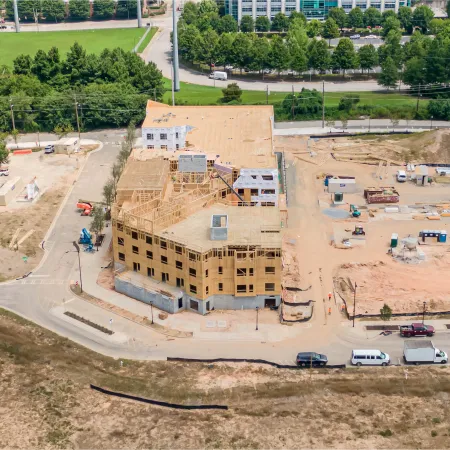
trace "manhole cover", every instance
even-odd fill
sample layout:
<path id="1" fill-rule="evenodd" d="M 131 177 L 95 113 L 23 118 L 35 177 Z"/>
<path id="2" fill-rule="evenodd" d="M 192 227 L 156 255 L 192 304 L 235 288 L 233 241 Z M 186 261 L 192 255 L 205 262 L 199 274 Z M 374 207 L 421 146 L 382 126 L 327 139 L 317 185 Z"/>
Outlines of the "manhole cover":
<path id="1" fill-rule="evenodd" d="M 397 325 L 367 325 L 366 328 L 367 331 L 382 331 L 386 330 L 393 331 L 397 331 L 399 330 L 399 326 Z"/>
<path id="2" fill-rule="evenodd" d="M 216 326 L 216 321 L 207 321 L 206 326 L 208 328 L 215 328 Z"/>

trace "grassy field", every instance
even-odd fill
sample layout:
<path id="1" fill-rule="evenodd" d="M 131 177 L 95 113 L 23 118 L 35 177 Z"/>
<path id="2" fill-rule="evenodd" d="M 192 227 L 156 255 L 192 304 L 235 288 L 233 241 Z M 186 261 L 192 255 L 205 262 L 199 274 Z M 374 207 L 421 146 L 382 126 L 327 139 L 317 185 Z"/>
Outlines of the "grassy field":
<path id="1" fill-rule="evenodd" d="M 337 106 L 341 97 L 346 95 L 355 96 L 359 96 L 361 105 L 366 104 L 377 106 L 415 106 L 417 99 L 407 95 L 395 93 L 371 92 L 334 92 L 325 94 L 325 106 Z M 222 96 L 222 89 L 209 86 L 203 86 L 180 82 L 181 88 L 179 92 L 175 93 L 175 101 L 195 105 L 208 105 L 217 104 Z M 275 92 L 271 91 L 269 95 L 264 91 L 252 91 L 244 90 L 242 97 L 242 104 L 264 104 L 268 101 L 269 104 L 281 102 L 289 92 Z M 168 90 L 164 96 L 164 103 L 171 103 L 171 80 L 165 79 L 165 86 Z M 421 105 L 425 106 L 428 100 L 421 100 Z"/>
<path id="2" fill-rule="evenodd" d="M 158 28 L 156 27 L 152 27 L 139 47 L 137 51 L 137 53 L 142 53 L 150 42 L 153 37 L 155 34 Z"/>
<path id="3" fill-rule="evenodd" d="M 447 399 L 450 392 L 450 367 L 411 367 L 406 381 L 403 367 L 346 369 L 282 370 L 255 364 L 195 364 L 160 361 L 140 362 L 108 358 L 91 351 L 8 312 L 0 308 L 0 376 L 2 391 L 3 410 L 0 425 L 0 448 L 92 448 L 225 449 L 292 448 L 412 448 L 433 449 L 450 447 L 450 407 Z M 104 388 L 153 399 L 184 404 L 216 404 L 229 406 L 227 411 L 187 411 L 170 409 L 107 396 L 89 389 L 90 383 Z"/>
<path id="4" fill-rule="evenodd" d="M 70 31 L 40 32 L 4 33 L 0 33 L 0 63 L 12 67 L 13 61 L 16 56 L 20 54 L 26 54 L 34 56 L 37 51 L 41 49 L 47 51 L 53 46 L 57 46 L 63 56 L 76 41 L 85 48 L 88 53 L 100 54 L 104 48 L 112 48 L 119 47 L 125 50 L 132 50 L 144 33 L 146 29 L 130 28 L 117 28 L 115 29 L 105 29 Z M 152 30 L 148 36 L 152 37 L 155 31 Z"/>

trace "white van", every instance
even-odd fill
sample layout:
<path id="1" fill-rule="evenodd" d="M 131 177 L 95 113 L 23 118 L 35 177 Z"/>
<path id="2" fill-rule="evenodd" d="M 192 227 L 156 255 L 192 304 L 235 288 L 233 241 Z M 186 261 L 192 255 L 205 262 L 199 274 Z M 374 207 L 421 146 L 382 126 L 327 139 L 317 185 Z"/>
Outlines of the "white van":
<path id="1" fill-rule="evenodd" d="M 358 366 L 365 365 L 377 365 L 386 366 L 390 364 L 390 357 L 389 355 L 378 350 L 353 350 L 352 353 L 351 363 Z"/>
<path id="2" fill-rule="evenodd" d="M 222 80 L 226 81 L 227 79 L 227 74 L 226 72 L 214 71 L 209 76 L 210 79 Z"/>
<path id="3" fill-rule="evenodd" d="M 407 180 L 407 176 L 405 171 L 403 170 L 398 170 L 396 176 L 397 181 L 400 182 L 405 182 Z"/>

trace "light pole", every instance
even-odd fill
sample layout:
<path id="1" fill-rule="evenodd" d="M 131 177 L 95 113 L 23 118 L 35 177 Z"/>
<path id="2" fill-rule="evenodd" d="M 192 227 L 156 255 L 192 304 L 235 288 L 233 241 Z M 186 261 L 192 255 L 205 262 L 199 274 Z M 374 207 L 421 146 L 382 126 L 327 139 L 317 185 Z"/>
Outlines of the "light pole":
<path id="1" fill-rule="evenodd" d="M 369 114 L 369 126 L 368 131 L 370 134 L 371 124 L 371 117 Z"/>
<path id="2" fill-rule="evenodd" d="M 151 324 L 154 324 L 153 311 L 153 301 L 150 301 L 151 311 Z"/>
<path id="3" fill-rule="evenodd" d="M 355 321 L 356 305 L 356 295 L 357 285 L 355 281 L 354 292 L 354 296 L 353 319 L 353 329 L 355 326 Z"/>
<path id="4" fill-rule="evenodd" d="M 259 308 L 257 305 L 256 310 L 256 331 L 258 331 L 258 318 Z"/>
<path id="5" fill-rule="evenodd" d="M 79 269 L 80 279 L 80 283 L 81 293 L 83 293 L 82 282 L 81 264 L 80 259 L 80 248 L 77 242 L 75 241 L 73 241 L 73 245 L 75 248 L 78 254 Z"/>
<path id="6" fill-rule="evenodd" d="M 432 128 L 433 116 L 431 116 L 430 119 L 430 130 L 432 130 Z"/>
<path id="7" fill-rule="evenodd" d="M 425 315 L 426 309 L 426 303 L 424 300 L 423 305 L 423 317 L 422 324 L 424 324 Z"/>

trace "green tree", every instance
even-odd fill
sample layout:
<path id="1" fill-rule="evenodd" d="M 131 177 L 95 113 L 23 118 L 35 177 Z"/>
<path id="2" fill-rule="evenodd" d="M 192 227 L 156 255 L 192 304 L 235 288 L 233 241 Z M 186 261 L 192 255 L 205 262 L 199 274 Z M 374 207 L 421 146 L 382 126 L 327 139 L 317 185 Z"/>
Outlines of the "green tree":
<path id="1" fill-rule="evenodd" d="M 380 310 L 380 316 L 383 321 L 388 321 L 391 319 L 392 315 L 392 309 L 385 303 L 381 309 Z"/>
<path id="2" fill-rule="evenodd" d="M 308 39 L 305 28 L 302 21 L 297 19 L 292 22 L 286 38 L 286 40 L 291 58 L 290 67 L 294 72 L 301 73 L 308 69 L 308 59 L 307 55 Z"/>
<path id="3" fill-rule="evenodd" d="M 231 57 L 231 61 L 233 65 L 237 67 L 241 70 L 247 67 L 250 57 L 251 53 L 252 41 L 248 34 L 243 33 L 239 33 L 234 40 Z"/>
<path id="4" fill-rule="evenodd" d="M 421 5 L 416 7 L 413 12 L 412 16 L 412 20 L 414 27 L 419 27 L 423 34 L 428 32 L 430 21 L 434 18 L 434 13 L 429 7 L 425 5 Z"/>
<path id="5" fill-rule="evenodd" d="M 333 19 L 341 30 L 346 27 L 347 21 L 347 15 L 345 11 L 342 7 L 334 7 L 329 10 L 328 14 L 328 18 L 329 18 Z"/>
<path id="6" fill-rule="evenodd" d="M 240 24 L 240 28 L 241 32 L 249 33 L 254 31 L 255 27 L 255 24 L 253 19 L 251 15 L 246 15 L 242 17 Z"/>
<path id="7" fill-rule="evenodd" d="M 287 31 L 289 27 L 289 20 L 286 16 L 286 15 L 280 12 L 275 15 L 275 16 L 272 21 L 271 30 L 280 32 L 283 31 Z"/>
<path id="8" fill-rule="evenodd" d="M 108 20 L 112 18 L 114 14 L 114 10 L 115 6 L 114 0 L 95 0 L 93 4 L 93 18 L 97 20 Z"/>
<path id="9" fill-rule="evenodd" d="M 308 57 L 309 55 L 308 64 L 309 68 L 317 71 L 321 71 L 329 69 L 330 65 L 330 55 L 327 44 L 324 40 L 317 41 L 312 39 L 308 47 Z"/>
<path id="10" fill-rule="evenodd" d="M 354 7 L 350 12 L 348 16 L 348 21 L 351 27 L 354 28 L 363 28 L 364 26 L 364 15 L 362 11 L 359 7 Z"/>
<path id="11" fill-rule="evenodd" d="M 215 64 L 219 58 L 218 54 L 219 52 L 218 45 L 219 41 L 219 37 L 217 33 L 212 29 L 208 29 L 200 36 L 200 40 L 197 45 L 198 51 L 197 59 L 209 65 L 210 69 L 212 68 L 213 64 Z"/>
<path id="12" fill-rule="evenodd" d="M 270 29 L 270 25 L 271 27 L 270 21 L 267 16 L 260 16 L 258 17 L 257 18 L 255 24 L 256 31 L 261 32 L 268 32 Z"/>
<path id="13" fill-rule="evenodd" d="M 389 16 L 385 21 L 383 27 L 382 31 L 381 33 L 383 37 L 386 37 L 391 30 L 395 31 L 400 32 L 400 21 L 394 17 Z"/>
<path id="14" fill-rule="evenodd" d="M 290 57 L 288 48 L 285 44 L 280 36 L 276 35 L 271 40 L 270 45 L 270 49 L 268 59 L 270 66 L 274 69 L 279 73 L 284 70 L 288 69 L 290 61 Z"/>
<path id="15" fill-rule="evenodd" d="M 63 0 L 43 0 L 41 6 L 42 4 L 42 12 L 46 20 L 51 20 L 56 22 L 61 21 L 65 18 L 65 4 Z"/>
<path id="16" fill-rule="evenodd" d="M 299 116 L 306 118 L 316 118 L 322 111 L 322 95 L 316 90 L 310 90 L 303 88 L 300 93 L 292 94 L 288 94 L 284 99 L 282 103 L 282 108 L 285 113 L 292 114 L 292 117 Z"/>
<path id="17" fill-rule="evenodd" d="M 382 14 L 382 19 L 381 24 L 384 28 L 386 21 L 390 18 L 392 18 L 397 19 L 397 15 L 394 10 L 390 9 L 386 9 Z"/>
<path id="18" fill-rule="evenodd" d="M 7 149 L 5 140 L 3 135 L 0 135 L 0 166 L 4 165 L 9 163 L 9 150 Z"/>
<path id="19" fill-rule="evenodd" d="M 359 66 L 363 71 L 366 70 L 368 72 L 378 65 L 378 55 L 375 47 L 371 44 L 365 45 L 360 47 L 358 52 Z"/>
<path id="20" fill-rule="evenodd" d="M 109 210 L 111 209 L 111 206 L 115 198 L 114 180 L 111 178 L 109 178 L 103 187 L 103 199 L 106 205 Z"/>
<path id="21" fill-rule="evenodd" d="M 90 231 L 94 233 L 95 233 L 96 239 L 96 241 L 98 237 L 102 232 L 104 228 L 105 224 L 105 215 L 102 207 L 97 205 L 93 207 L 92 216 L 92 220 L 90 226 Z"/>
<path id="22" fill-rule="evenodd" d="M 222 102 L 224 103 L 228 103 L 233 102 L 240 103 L 241 101 L 242 91 L 238 85 L 237 83 L 231 83 L 229 84 L 228 84 L 227 88 L 222 89 Z"/>
<path id="23" fill-rule="evenodd" d="M 191 24 L 182 28 L 178 27 L 178 43 L 179 53 L 182 58 L 188 61 L 193 62 L 196 58 L 199 53 L 199 49 L 198 45 L 200 41 L 201 37 L 200 31 L 196 27 L 195 25 Z"/>
<path id="24" fill-rule="evenodd" d="M 132 19 L 137 17 L 137 0 L 126 0 L 124 1 L 118 1 L 116 7 L 116 19 Z"/>
<path id="25" fill-rule="evenodd" d="M 333 19 L 329 18 L 325 21 L 325 22 L 321 32 L 321 36 L 325 39 L 328 39 L 329 46 L 331 46 L 331 39 L 337 38 L 340 34 L 338 25 L 336 23 Z"/>
<path id="26" fill-rule="evenodd" d="M 378 78 L 378 84 L 387 88 L 395 88 L 397 84 L 399 77 L 398 70 L 397 66 L 390 56 L 381 64 L 381 72 Z"/>
<path id="27" fill-rule="evenodd" d="M 187 25 L 194 24 L 195 24 L 196 21 L 199 15 L 199 10 L 197 4 L 191 1 L 187 1 L 189 2 L 184 3 L 183 11 L 181 17 L 181 18 Z"/>
<path id="28" fill-rule="evenodd" d="M 360 99 L 359 95 L 356 95 L 348 96 L 347 95 L 340 98 L 338 109 L 341 111 L 345 111 L 348 112 L 358 103 L 359 103 Z"/>
<path id="29" fill-rule="evenodd" d="M 436 35 L 440 33 L 447 25 L 448 21 L 442 19 L 434 18 L 430 21 L 429 25 L 429 29 L 431 34 Z"/>
<path id="30" fill-rule="evenodd" d="M 446 58 L 450 57 L 450 47 L 447 39 L 441 39 L 440 37 L 436 37 L 431 43 L 428 50 L 425 61 L 426 61 L 426 72 L 427 76 L 426 78 L 428 83 L 448 83 L 450 73 L 449 68 L 449 60 Z"/>
<path id="31" fill-rule="evenodd" d="M 410 7 L 404 6 L 400 6 L 398 12 L 397 17 L 400 22 L 402 28 L 408 33 L 412 33 L 412 11 Z"/>
<path id="32" fill-rule="evenodd" d="M 405 61 L 414 57 L 419 57 L 424 58 L 427 54 L 431 44 L 432 39 L 428 36 L 424 35 L 416 30 L 412 35 L 409 41 L 405 43 L 403 48 Z"/>
<path id="33" fill-rule="evenodd" d="M 427 81 L 426 64 L 424 59 L 417 57 L 413 57 L 406 62 L 404 71 L 403 76 L 403 80 L 405 84 L 412 86 L 416 86 L 420 84 L 424 85 Z"/>
<path id="34" fill-rule="evenodd" d="M 354 47 L 353 42 L 348 38 L 341 38 L 336 48 L 332 55 L 332 67 L 336 69 L 343 69 L 345 75 L 346 70 L 351 69 L 357 67 L 357 56 Z"/>
<path id="35" fill-rule="evenodd" d="M 213 0 L 202 0 L 198 5 L 198 10 L 201 16 L 202 15 L 206 13 L 218 13 L 218 7 L 217 3 Z"/>
<path id="36" fill-rule="evenodd" d="M 70 123 L 67 123 L 63 124 L 56 125 L 53 131 L 58 137 L 60 139 L 61 139 L 66 136 L 70 133 L 74 131 L 74 130 L 71 124 Z"/>
<path id="37" fill-rule="evenodd" d="M 450 0 L 448 0 L 446 6 L 447 16 L 450 17 Z"/>
<path id="38" fill-rule="evenodd" d="M 315 19 L 314 19 L 309 22 L 308 22 L 306 30 L 307 34 L 309 38 L 313 38 L 319 36 L 321 33 L 322 26 L 321 22 Z"/>
<path id="39" fill-rule="evenodd" d="M 41 82 L 48 83 L 61 72 L 61 62 L 58 48 L 52 47 L 47 54 L 42 50 L 38 50 L 33 61 L 32 69 L 32 73 L 36 75 Z"/>
<path id="40" fill-rule="evenodd" d="M 403 62 L 404 54 L 403 48 L 401 44 L 401 34 L 399 30 L 391 30 L 384 38 L 385 44 L 381 45 L 378 49 L 378 54 L 380 63 L 383 63 L 388 56 L 392 58 L 399 68 Z"/>
<path id="41" fill-rule="evenodd" d="M 381 24 L 382 16 L 379 10 L 373 7 L 369 7 L 364 13 L 364 26 L 373 28 L 376 26 L 380 26 Z"/>
<path id="42" fill-rule="evenodd" d="M 219 36 L 218 49 L 221 49 L 218 52 L 218 59 L 217 63 L 224 66 L 231 64 L 233 60 L 233 48 L 234 42 L 236 35 L 235 33 L 224 33 Z"/>
<path id="43" fill-rule="evenodd" d="M 220 23 L 218 32 L 221 33 L 237 32 L 238 30 L 238 24 L 234 17 L 230 15 L 225 15 L 220 19 Z"/>
<path id="44" fill-rule="evenodd" d="M 292 11 L 290 15 L 289 16 L 289 21 L 291 25 L 295 21 L 301 21 L 302 25 L 306 27 L 307 23 L 307 21 L 306 17 L 302 12 Z"/>
<path id="45" fill-rule="evenodd" d="M 69 16 L 71 20 L 85 20 L 89 19 L 90 15 L 90 4 L 89 0 L 69 0 Z"/>
<path id="46" fill-rule="evenodd" d="M 22 54 L 16 57 L 13 62 L 14 70 L 14 74 L 19 75 L 30 75 L 31 73 L 32 60 L 30 56 Z"/>
<path id="47" fill-rule="evenodd" d="M 254 70 L 261 71 L 265 69 L 269 66 L 269 61 L 268 63 L 269 58 L 270 46 L 269 41 L 264 37 L 255 40 L 251 48 L 251 56 L 250 60 L 251 62 L 250 67 Z"/>

